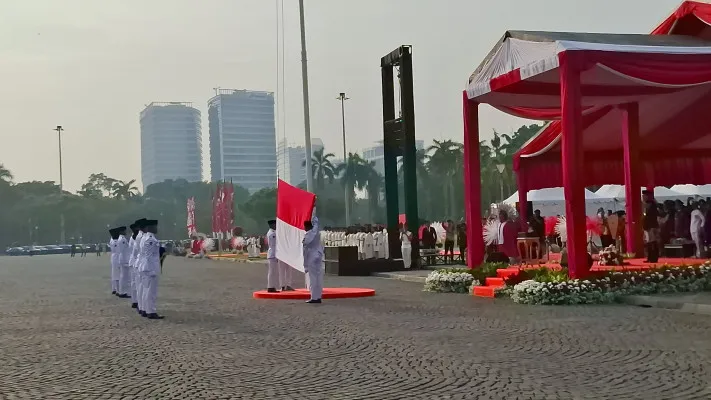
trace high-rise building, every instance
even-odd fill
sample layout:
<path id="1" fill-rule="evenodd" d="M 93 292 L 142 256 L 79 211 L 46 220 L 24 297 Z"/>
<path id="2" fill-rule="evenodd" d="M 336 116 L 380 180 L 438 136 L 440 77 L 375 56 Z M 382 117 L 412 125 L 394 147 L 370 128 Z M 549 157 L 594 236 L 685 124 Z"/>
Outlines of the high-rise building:
<path id="1" fill-rule="evenodd" d="M 210 139 L 211 181 L 226 180 L 254 192 L 263 188 L 275 187 L 277 179 L 277 165 L 274 102 L 273 92 L 225 89 L 217 89 L 217 94 L 208 101 L 209 135 Z"/>
<path id="2" fill-rule="evenodd" d="M 167 179 L 185 179 L 189 181 L 202 181 L 202 150 L 201 127 L 201 112 L 193 107 L 191 103 L 179 102 L 152 102 L 140 114 L 141 142 L 141 161 L 142 181 L 144 192 L 150 184 L 162 182 Z"/>
<path id="3" fill-rule="evenodd" d="M 384 176 L 384 148 L 383 141 L 377 141 L 378 145 L 368 148 L 367 148 L 362 151 L 362 157 L 367 161 L 375 163 L 374 169 L 380 174 Z M 420 150 L 424 148 L 424 140 L 415 140 L 416 150 Z"/>
<path id="4" fill-rule="evenodd" d="M 279 141 L 278 152 L 278 164 L 279 178 L 295 186 L 300 184 L 306 180 L 306 169 L 304 163 L 306 158 L 304 146 L 290 146 L 285 138 Z M 322 140 L 318 138 L 311 138 L 312 154 L 324 148 Z"/>

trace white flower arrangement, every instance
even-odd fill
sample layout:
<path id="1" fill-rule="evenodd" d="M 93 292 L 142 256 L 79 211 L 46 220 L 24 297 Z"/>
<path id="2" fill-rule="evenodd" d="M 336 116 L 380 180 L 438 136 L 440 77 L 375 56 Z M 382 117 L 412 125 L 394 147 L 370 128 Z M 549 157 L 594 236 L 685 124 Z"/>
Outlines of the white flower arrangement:
<path id="1" fill-rule="evenodd" d="M 474 277 L 470 273 L 464 272 L 460 272 L 456 270 L 450 270 L 444 269 L 440 270 L 432 271 L 426 278 L 424 289 L 426 291 L 444 293 L 469 293 L 471 286 L 474 281 Z"/>
<path id="2" fill-rule="evenodd" d="M 600 304 L 613 302 L 626 295 L 680 292 L 694 292 L 706 290 L 711 290 L 711 263 L 707 262 L 702 265 L 693 266 L 665 267 L 656 270 L 634 271 L 615 271 L 604 277 L 587 280 L 581 280 L 577 279 L 563 282 L 540 282 L 533 280 L 529 280 L 516 284 L 511 291 L 511 297 L 514 302 L 524 304 Z"/>

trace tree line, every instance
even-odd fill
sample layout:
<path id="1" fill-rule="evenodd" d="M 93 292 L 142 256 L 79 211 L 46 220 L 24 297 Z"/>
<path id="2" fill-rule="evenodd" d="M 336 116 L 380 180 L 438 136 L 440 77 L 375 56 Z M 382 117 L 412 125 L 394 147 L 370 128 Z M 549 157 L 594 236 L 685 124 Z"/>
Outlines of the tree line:
<path id="1" fill-rule="evenodd" d="M 15 182 L 11 171 L 0 163 L 0 246 L 59 243 L 62 214 L 67 243 L 92 243 L 106 241 L 108 227 L 129 223 L 141 217 L 159 219 L 160 238 L 177 239 L 186 238 L 186 203 L 188 198 L 195 197 L 197 231 L 211 233 L 212 197 L 216 184 L 207 182 L 188 182 L 182 179 L 165 181 L 148 186 L 145 193 L 140 193 L 133 180 L 123 181 L 98 173 L 92 174 L 76 193 L 61 190 L 55 181 Z M 336 166 L 332 161 L 334 154 L 321 150 L 314 153 L 312 166 L 319 217 L 324 225 L 343 226 L 346 192 L 351 206 L 351 223 L 385 223 L 384 178 L 370 163 L 356 153 L 349 153 L 346 162 Z M 417 152 L 418 205 L 421 218 L 431 220 L 460 219 L 463 215 L 463 145 L 453 140 L 434 140 L 432 145 Z M 501 184 L 507 197 L 516 190 L 511 160 L 513 153 L 535 134 L 541 126 L 529 124 L 508 135 L 495 132 L 491 140 L 481 142 L 482 209 L 487 209 L 489 204 L 500 200 Z M 235 184 L 235 225 L 242 227 L 247 234 L 262 234 L 266 229 L 266 220 L 274 218 L 276 207 L 276 188 L 266 188 L 251 194 L 243 188 Z M 400 171 L 399 180 L 401 205 L 399 209 L 404 210 L 402 175 Z M 501 175 L 496 167 L 497 163 L 506 165 Z"/>

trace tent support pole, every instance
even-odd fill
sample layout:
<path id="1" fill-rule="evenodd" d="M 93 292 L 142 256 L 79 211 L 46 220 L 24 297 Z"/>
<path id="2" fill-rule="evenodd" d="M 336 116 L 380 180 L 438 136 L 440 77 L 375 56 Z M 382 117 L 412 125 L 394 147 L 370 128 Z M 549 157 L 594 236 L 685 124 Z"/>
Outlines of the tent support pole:
<path id="1" fill-rule="evenodd" d="M 627 226 L 625 226 L 627 251 L 629 253 L 634 253 L 637 258 L 644 256 L 643 233 L 643 228 L 641 219 L 642 215 L 641 198 L 640 194 L 641 186 L 641 168 L 639 150 L 639 107 L 638 103 L 629 103 L 621 106 L 622 118 L 622 133 L 624 166 L 626 209 L 626 218 Z"/>
<path id="2" fill-rule="evenodd" d="M 479 126 L 478 103 L 469 100 L 466 91 L 463 91 L 464 142 L 464 156 L 465 212 L 467 232 L 467 242 L 466 263 L 469 268 L 479 267 L 484 261 L 485 251 L 482 228 L 480 150 L 479 145 Z"/>
<path id="3" fill-rule="evenodd" d="M 588 256 L 586 246 L 587 242 L 585 212 L 585 188 L 583 183 L 584 163 L 584 153 L 582 143 L 582 120 L 580 74 L 579 65 L 582 61 L 575 52 L 565 52 L 560 55 L 561 106 L 562 138 L 562 171 L 565 199 L 568 262 L 569 274 L 570 278 L 582 278 L 588 273 Z"/>

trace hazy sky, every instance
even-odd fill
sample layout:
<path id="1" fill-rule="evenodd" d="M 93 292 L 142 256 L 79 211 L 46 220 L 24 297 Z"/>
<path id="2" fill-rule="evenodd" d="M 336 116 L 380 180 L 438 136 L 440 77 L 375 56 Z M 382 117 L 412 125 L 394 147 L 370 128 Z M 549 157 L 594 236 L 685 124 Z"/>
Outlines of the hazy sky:
<path id="1" fill-rule="evenodd" d="M 107 0 L 7 0 L 0 2 L 0 107 L 2 114 L 0 161 L 15 174 L 17 180 L 58 180 L 56 125 L 63 125 L 64 183 L 67 190 L 77 190 L 92 172 L 103 172 L 120 180 L 137 179 L 140 186 L 139 111 L 151 101 L 189 101 L 203 113 L 204 176 L 209 177 L 209 165 L 206 103 L 216 87 L 276 91 L 276 0 Z M 328 151 L 341 154 L 340 107 L 335 98 L 340 91 L 347 91 L 347 144 L 349 151 L 364 149 L 382 137 L 379 58 L 402 44 L 413 44 L 417 138 L 427 141 L 437 138 L 462 139 L 461 94 L 469 75 L 507 29 L 636 33 L 647 33 L 677 7 L 679 0 L 501 0 L 305 0 L 311 105 L 312 137 L 322 138 Z M 303 142 L 303 127 L 298 1 L 284 0 L 286 43 L 285 99 L 286 135 L 291 142 Z M 493 129 L 507 133 L 526 122 L 485 107 L 480 114 L 482 138 L 489 138 Z"/>

